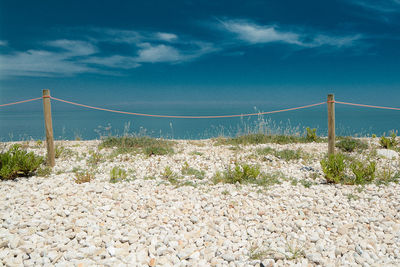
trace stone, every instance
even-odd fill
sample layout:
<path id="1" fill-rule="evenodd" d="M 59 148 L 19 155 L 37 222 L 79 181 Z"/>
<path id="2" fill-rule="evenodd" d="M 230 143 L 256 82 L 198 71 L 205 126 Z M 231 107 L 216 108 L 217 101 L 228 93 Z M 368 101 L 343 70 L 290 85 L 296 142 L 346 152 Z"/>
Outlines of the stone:
<path id="1" fill-rule="evenodd" d="M 321 264 L 323 263 L 323 259 L 320 253 L 310 253 L 312 254 L 308 254 L 307 253 L 306 258 L 312 262 L 317 264 Z"/>
<path id="2" fill-rule="evenodd" d="M 384 157 L 390 159 L 394 159 L 392 158 L 398 159 L 399 155 L 396 151 L 389 149 L 377 149 L 376 152 L 378 156 Z"/>
<path id="3" fill-rule="evenodd" d="M 227 254 L 222 254 L 222 258 L 226 261 L 231 262 L 235 261 L 235 256 L 231 253 L 225 253 Z"/>

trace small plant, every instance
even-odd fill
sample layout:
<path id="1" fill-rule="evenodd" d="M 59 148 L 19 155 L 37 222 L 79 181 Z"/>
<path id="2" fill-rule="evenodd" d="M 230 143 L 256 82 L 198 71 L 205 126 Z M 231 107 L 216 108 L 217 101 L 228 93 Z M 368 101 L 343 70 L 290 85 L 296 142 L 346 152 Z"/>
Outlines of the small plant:
<path id="1" fill-rule="evenodd" d="M 214 184 L 221 183 L 228 183 L 232 184 L 239 183 L 239 184 L 250 183 L 262 186 L 266 186 L 278 183 L 280 182 L 279 178 L 283 175 L 280 173 L 274 173 L 268 174 L 260 172 L 258 165 L 252 166 L 247 164 L 243 164 L 235 163 L 235 168 L 228 167 L 224 172 L 218 172 L 213 176 L 212 180 Z"/>
<path id="2" fill-rule="evenodd" d="M 71 156 L 75 153 L 73 151 L 62 146 L 56 146 L 55 149 L 55 158 L 59 158 L 64 157 Z"/>
<path id="3" fill-rule="evenodd" d="M 89 151 L 90 156 L 88 160 L 87 159 L 87 164 L 90 165 L 95 166 L 104 161 L 104 157 L 99 153 L 92 150 Z"/>
<path id="4" fill-rule="evenodd" d="M 239 136 L 232 138 L 220 138 L 216 139 L 216 145 L 247 145 L 258 144 L 275 143 L 279 144 L 302 143 L 306 143 L 310 142 L 305 137 L 289 135 L 268 135 L 260 133 L 255 134 L 248 134 Z"/>
<path id="5" fill-rule="evenodd" d="M 148 156 L 157 155 L 165 155 L 173 153 L 173 149 L 169 147 L 166 147 L 157 145 L 154 145 L 146 147 L 143 150 L 144 154 Z"/>
<path id="6" fill-rule="evenodd" d="M 328 183 L 340 183 L 344 181 L 346 177 L 345 174 L 346 165 L 345 162 L 345 158 L 343 154 L 337 153 L 339 154 L 333 154 L 322 160 L 321 161 L 320 163 L 326 179 Z"/>
<path id="7" fill-rule="evenodd" d="M 127 172 L 125 170 L 118 167 L 113 167 L 110 172 L 110 181 L 111 183 L 115 183 L 128 180 L 127 179 Z"/>
<path id="8" fill-rule="evenodd" d="M 397 133 L 393 131 L 392 131 L 390 135 L 390 139 L 389 137 L 381 136 L 380 140 L 380 144 L 383 148 L 390 149 L 394 149 L 398 144 L 397 139 L 396 141 Z"/>
<path id="9" fill-rule="evenodd" d="M 376 164 L 376 162 L 371 162 L 367 165 L 360 161 L 353 161 L 355 162 L 351 163 L 350 168 L 353 173 L 355 177 L 351 182 L 354 184 L 363 184 L 372 182 L 375 178 Z"/>
<path id="10" fill-rule="evenodd" d="M 55 149 L 55 158 L 60 158 L 63 153 L 65 148 L 62 146 L 56 146 Z"/>
<path id="11" fill-rule="evenodd" d="M 250 248 L 249 255 L 249 259 L 252 260 L 263 260 L 272 253 L 270 252 L 272 251 L 264 250 L 263 250 L 257 247 L 258 246 L 254 246 Z"/>
<path id="12" fill-rule="evenodd" d="M 295 150 L 285 149 L 284 150 L 276 151 L 274 154 L 276 157 L 282 159 L 286 161 L 295 160 L 297 160 L 301 158 L 302 156 L 301 150 L 299 149 Z"/>
<path id="13" fill-rule="evenodd" d="M 39 139 L 36 141 L 36 146 L 39 147 L 41 147 L 43 145 L 43 141 Z"/>
<path id="14" fill-rule="evenodd" d="M 350 193 L 346 195 L 348 200 L 351 201 L 352 200 L 356 200 L 360 199 L 360 197 L 351 193 Z"/>
<path id="15" fill-rule="evenodd" d="M 205 175 L 205 171 L 201 171 L 194 168 L 189 167 L 188 163 L 186 161 L 184 165 L 182 168 L 182 175 L 194 176 L 197 179 L 204 179 Z"/>
<path id="16" fill-rule="evenodd" d="M 256 150 L 256 153 L 260 155 L 270 155 L 275 153 L 277 151 L 270 147 L 266 147 L 264 148 L 260 148 Z"/>
<path id="17" fill-rule="evenodd" d="M 372 134 L 372 138 L 376 138 L 377 137 L 376 134 Z"/>
<path id="18" fill-rule="evenodd" d="M 193 151 L 189 154 L 192 155 L 203 156 L 204 154 L 204 153 L 197 151 Z"/>
<path id="19" fill-rule="evenodd" d="M 233 184 L 237 182 L 242 183 L 244 183 L 250 180 L 255 180 L 258 176 L 260 173 L 259 166 L 251 166 L 246 164 L 238 165 L 240 164 L 235 164 L 235 168 L 233 169 L 227 168 L 229 169 L 225 172 L 225 176 L 224 179 L 227 183 L 231 183 Z"/>
<path id="20" fill-rule="evenodd" d="M 299 181 L 301 182 L 300 183 L 306 188 L 310 188 L 313 184 L 313 182 L 303 179 Z"/>
<path id="21" fill-rule="evenodd" d="M 225 190 L 221 192 L 223 195 L 230 195 L 230 192 L 227 190 Z"/>
<path id="22" fill-rule="evenodd" d="M 377 179 L 375 181 L 377 185 L 385 184 L 386 185 L 390 183 L 391 182 L 395 183 L 399 183 L 400 181 L 400 172 L 394 172 L 394 170 L 392 168 L 390 163 L 388 163 L 386 167 L 381 170 L 377 175 Z"/>
<path id="23" fill-rule="evenodd" d="M 0 153 L 0 178 L 3 180 L 15 179 L 19 176 L 25 176 L 25 177 L 33 175 L 35 172 L 44 161 L 43 157 L 37 156 L 32 152 L 28 152 L 20 148 L 20 145 L 14 144 L 8 151 L 4 153 Z"/>
<path id="24" fill-rule="evenodd" d="M 349 137 L 345 137 L 345 138 L 336 143 L 336 147 L 337 147 L 343 151 L 346 152 L 352 152 L 356 150 L 364 150 L 368 148 L 368 145 L 364 142 L 360 140 Z"/>
<path id="25" fill-rule="evenodd" d="M 176 173 L 173 172 L 169 166 L 166 166 L 162 175 L 162 178 L 168 180 L 171 184 L 175 185 L 179 185 L 179 178 Z"/>
<path id="26" fill-rule="evenodd" d="M 296 245 L 292 242 L 293 243 L 288 243 L 290 242 L 286 241 L 287 248 L 286 250 L 290 253 L 284 255 L 287 260 L 294 260 L 298 258 L 305 257 L 305 253 L 303 249 L 304 246 L 298 246 L 296 243 Z"/>
<path id="27" fill-rule="evenodd" d="M 75 172 L 75 176 L 74 181 L 75 183 L 80 184 L 92 181 L 94 178 L 94 173 L 90 171 L 86 170 L 87 171 L 79 171 Z"/>
<path id="28" fill-rule="evenodd" d="M 317 128 L 316 130 L 315 128 L 311 129 L 308 126 L 306 129 L 306 140 L 309 142 L 317 142 L 318 138 L 316 134 L 316 132 Z"/>
<path id="29" fill-rule="evenodd" d="M 36 175 L 40 177 L 47 177 L 51 175 L 52 169 L 52 168 L 48 166 L 43 166 L 45 167 L 41 166 L 43 167 L 38 168 L 36 172 Z"/>
<path id="30" fill-rule="evenodd" d="M 174 142 L 161 139 L 152 138 L 144 136 L 142 137 L 132 136 L 125 136 L 121 137 L 109 137 L 103 140 L 98 149 L 105 148 L 112 148 L 116 146 L 118 153 L 143 153 L 148 156 L 157 155 L 163 155 L 170 154 L 174 153 L 173 146 Z"/>

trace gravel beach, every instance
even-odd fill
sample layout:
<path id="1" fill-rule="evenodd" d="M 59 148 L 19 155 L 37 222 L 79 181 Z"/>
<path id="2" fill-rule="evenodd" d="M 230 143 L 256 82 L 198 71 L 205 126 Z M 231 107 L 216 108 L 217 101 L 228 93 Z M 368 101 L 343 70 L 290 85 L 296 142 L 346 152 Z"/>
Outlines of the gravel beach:
<path id="1" fill-rule="evenodd" d="M 393 183 L 386 185 L 369 184 L 364 186 L 326 184 L 320 164 L 327 150 L 327 143 L 287 144 L 263 144 L 243 146 L 217 145 L 215 140 L 175 140 L 174 154 L 146 156 L 142 153 L 113 155 L 113 148 L 98 149 L 99 141 L 57 141 L 57 145 L 64 148 L 51 174 L 45 177 L 35 176 L 0 182 L 0 266 L 231 266 L 400 266 L 400 185 Z M 268 185 L 212 183 L 215 174 L 235 165 L 235 161 L 259 166 L 262 173 L 275 173 L 279 182 Z M 387 168 L 399 172 L 399 157 L 396 152 L 377 149 L 377 140 L 365 139 L 370 148 L 356 157 L 365 158 L 373 154 L 380 170 Z M 285 160 L 273 154 L 261 155 L 255 151 L 268 147 L 276 151 L 287 149 L 303 151 L 299 159 Z M 116 183 L 110 183 L 110 171 L 116 166 L 126 171 L 128 177 Z M 45 145 L 32 141 L 19 143 L 39 155 L 45 155 Z M 74 181 L 78 170 L 92 172 L 94 177 L 90 182 L 78 184 Z M 175 184 L 165 178 L 166 168 L 176 175 Z M 198 171 L 184 173 L 184 168 Z M 13 143 L 3 143 L 7 147 Z"/>

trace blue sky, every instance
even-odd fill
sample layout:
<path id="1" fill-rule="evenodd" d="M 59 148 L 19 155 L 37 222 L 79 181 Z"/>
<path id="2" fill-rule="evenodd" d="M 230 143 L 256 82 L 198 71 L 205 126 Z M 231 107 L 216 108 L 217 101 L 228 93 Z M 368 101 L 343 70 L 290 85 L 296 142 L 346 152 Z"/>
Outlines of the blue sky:
<path id="1" fill-rule="evenodd" d="M 3 102 L 39 96 L 41 88 L 50 88 L 54 96 L 92 104 L 176 103 L 247 103 L 251 105 L 270 105 L 278 102 L 289 105 L 314 103 L 324 100 L 328 92 L 333 92 L 340 100 L 399 106 L 396 100 L 400 95 L 400 0 L 395 0 L 275 1 L 48 1 L 1 0 L 0 5 L 0 95 Z"/>

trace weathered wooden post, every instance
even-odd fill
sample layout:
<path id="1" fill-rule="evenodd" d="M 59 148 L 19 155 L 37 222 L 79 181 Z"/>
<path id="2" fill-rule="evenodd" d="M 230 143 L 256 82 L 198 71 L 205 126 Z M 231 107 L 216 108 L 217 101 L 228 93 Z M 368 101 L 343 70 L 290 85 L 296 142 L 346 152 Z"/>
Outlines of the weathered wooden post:
<path id="1" fill-rule="evenodd" d="M 47 154 L 47 158 L 48 164 L 52 167 L 56 166 L 55 165 L 55 154 L 54 139 L 53 135 L 52 118 L 51 111 L 50 94 L 50 90 L 44 88 L 43 93 L 43 106 L 44 110 L 45 128 L 46 134 Z"/>
<path id="2" fill-rule="evenodd" d="M 334 95 L 332 94 L 328 94 L 327 100 L 328 114 L 328 155 L 332 155 L 335 154 L 335 104 Z"/>

